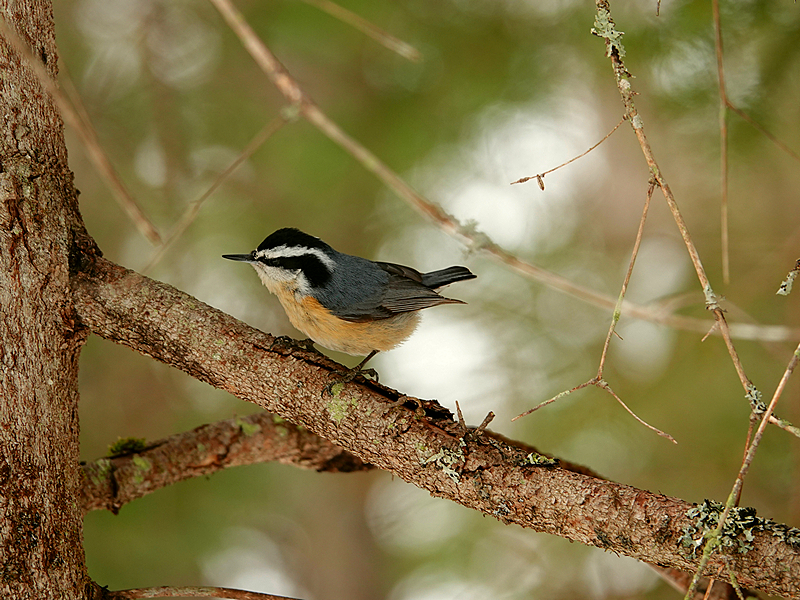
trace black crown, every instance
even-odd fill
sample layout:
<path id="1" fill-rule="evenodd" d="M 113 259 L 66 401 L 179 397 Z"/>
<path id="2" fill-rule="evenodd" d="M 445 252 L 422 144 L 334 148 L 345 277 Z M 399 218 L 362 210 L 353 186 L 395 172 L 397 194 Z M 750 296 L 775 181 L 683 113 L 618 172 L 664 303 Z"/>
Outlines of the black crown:
<path id="1" fill-rule="evenodd" d="M 257 250 L 273 249 L 282 246 L 288 247 L 314 248 L 327 252 L 331 251 L 331 247 L 320 239 L 305 233 L 295 228 L 282 228 L 272 233 L 259 245 Z"/>

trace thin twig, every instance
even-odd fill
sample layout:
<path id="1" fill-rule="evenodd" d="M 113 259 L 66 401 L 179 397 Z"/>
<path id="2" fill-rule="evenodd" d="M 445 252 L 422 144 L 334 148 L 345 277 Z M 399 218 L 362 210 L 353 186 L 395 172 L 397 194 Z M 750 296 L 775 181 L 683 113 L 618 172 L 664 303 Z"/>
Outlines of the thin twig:
<path id="1" fill-rule="evenodd" d="M 771 141 L 780 149 L 786 153 L 792 158 L 800 162 L 800 155 L 789 147 L 766 129 L 746 113 L 731 103 L 729 103 L 728 108 L 746 121 Z"/>
<path id="2" fill-rule="evenodd" d="M 12 29 L 2 17 L 0 17 L 0 33 L 23 58 L 32 70 L 43 88 L 53 99 L 66 123 L 76 131 L 86 150 L 88 157 L 111 190 L 114 197 L 133 222 L 137 229 L 154 245 L 161 243 L 160 234 L 122 182 L 100 143 L 96 131 L 89 120 L 81 117 L 87 113 L 79 103 L 77 94 L 72 95 L 78 109 L 74 109 L 40 60 L 36 57 L 29 47 Z M 67 83 L 67 90 L 71 89 L 71 83 Z"/>
<path id="3" fill-rule="evenodd" d="M 716 581 L 715 579 L 710 579 L 704 595 L 702 600 L 708 600 L 710 597 L 711 592 Z"/>
<path id="4" fill-rule="evenodd" d="M 474 437 L 478 437 L 482 435 L 487 427 L 495 417 L 495 415 L 491 410 L 486 416 L 479 426 L 475 429 L 474 433 Z"/>
<path id="5" fill-rule="evenodd" d="M 413 62 L 420 62 L 423 58 L 421 53 L 413 46 L 393 36 L 362 17 L 328 0 L 302 0 L 322 10 L 357 29 L 388 49 Z"/>
<path id="6" fill-rule="evenodd" d="M 455 403 L 459 425 L 462 431 L 466 432 L 468 429 L 461 410 L 459 402 L 456 399 Z"/>
<path id="7" fill-rule="evenodd" d="M 650 429 L 660 436 L 665 438 L 677 445 L 677 441 L 669 434 L 649 424 L 635 414 L 604 380 L 602 380 L 597 381 L 595 385 L 606 391 L 614 397 L 631 416 L 641 424 Z"/>
<path id="8" fill-rule="evenodd" d="M 220 587 L 196 586 L 176 587 L 155 587 L 106 592 L 105 600 L 130 600 L 148 598 L 179 597 L 206 598 L 224 598 L 232 600 L 297 600 L 296 598 L 292 598 L 264 593 Z"/>
<path id="9" fill-rule="evenodd" d="M 556 401 L 561 398 L 581 389 L 597 383 L 597 377 L 572 388 L 561 392 L 555 396 L 549 399 L 544 401 L 530 409 L 522 413 L 511 419 L 512 422 L 522 418 Z"/>
<path id="10" fill-rule="evenodd" d="M 169 248 L 188 228 L 195 220 L 203 204 L 234 171 L 241 163 L 250 158 L 261 145 L 287 123 L 287 118 L 283 113 L 270 121 L 256 135 L 233 162 L 223 171 L 219 174 L 209 188 L 199 197 L 190 203 L 168 236 L 156 251 L 147 264 L 140 272 L 147 274 L 163 257 Z"/>
<path id="11" fill-rule="evenodd" d="M 606 391 L 613 396 L 630 415 L 641 424 L 650 429 L 659 435 L 675 443 L 678 443 L 671 435 L 651 425 L 643 420 L 631 410 L 611 388 L 606 381 L 599 377 L 595 377 L 583 383 L 568 390 L 563 391 L 555 396 L 516 416 L 511 421 L 515 421 L 526 416 L 547 405 L 552 403 L 561 398 L 574 392 L 589 386 L 595 386 Z"/>
<path id="12" fill-rule="evenodd" d="M 715 51 L 717 66 L 719 94 L 720 159 L 721 195 L 721 241 L 723 282 L 727 285 L 730 281 L 730 269 L 728 211 L 728 144 L 727 111 L 729 103 L 727 96 L 723 65 L 723 53 L 722 34 L 719 7 L 719 0 L 712 0 L 712 9 L 715 37 Z"/>
<path id="13" fill-rule="evenodd" d="M 717 527 L 709 537 L 702 556 L 686 598 L 690 597 L 693 592 L 702 573 L 716 546 L 715 540 L 718 540 L 730 512 L 740 495 L 743 484 L 744 478 L 749 470 L 751 464 L 776 405 L 786 387 L 789 378 L 800 361 L 800 344 L 798 344 L 777 387 L 748 448 L 746 455 L 727 500 L 724 511 L 720 516 Z"/>
<path id="14" fill-rule="evenodd" d="M 632 273 L 641 243 L 643 231 L 652 197 L 656 184 L 655 180 L 651 180 L 649 184 L 641 218 L 629 264 L 614 311 L 612 319 L 602 352 L 597 376 L 600 380 L 603 376 L 603 371 L 606 358 L 611 339 L 614 333 L 621 314 L 622 305 Z"/>
<path id="15" fill-rule="evenodd" d="M 551 169 L 533 176 L 525 177 L 510 183 L 512 185 L 520 183 L 524 183 L 532 179 L 536 179 L 541 190 L 544 190 L 544 184 L 543 180 L 546 175 L 555 171 L 583 157 L 595 149 L 610 137 L 624 122 L 626 118 L 624 115 L 623 117 L 616 126 L 597 143 L 581 154 Z"/>

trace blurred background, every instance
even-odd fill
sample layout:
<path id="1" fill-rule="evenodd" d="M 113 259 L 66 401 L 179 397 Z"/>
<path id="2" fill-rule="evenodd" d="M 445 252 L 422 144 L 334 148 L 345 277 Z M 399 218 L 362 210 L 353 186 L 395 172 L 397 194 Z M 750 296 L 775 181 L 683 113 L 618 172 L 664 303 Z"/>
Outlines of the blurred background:
<path id="1" fill-rule="evenodd" d="M 341 251 L 427 270 L 465 263 L 479 278 L 447 290 L 469 304 L 426 310 L 420 330 L 404 346 L 373 360 L 385 384 L 455 409 L 457 399 L 471 426 L 494 410 L 493 430 L 592 469 L 613 480 L 692 501 L 725 500 L 741 462 L 750 408 L 721 339 L 622 316 L 607 362 L 604 378 L 639 416 L 678 439 L 675 446 L 635 422 L 607 393 L 589 387 L 512 424 L 511 417 L 595 375 L 612 311 L 571 298 L 466 248 L 421 216 L 310 124 L 300 121 L 283 125 L 211 195 L 186 231 L 147 272 L 269 333 L 299 336 L 250 268 L 222 260 L 220 254 L 248 252 L 277 227 L 294 226 L 320 237 Z M 545 177 L 546 188 L 509 182 L 550 169 L 590 148 L 620 121 L 622 108 L 602 39 L 593 36 L 594 4 L 569 0 L 343 0 L 339 4 L 417 48 L 422 60 L 408 60 L 326 12 L 315 1 L 239 1 L 247 20 L 325 113 L 431 200 L 523 259 L 616 298 L 627 267 L 648 183 L 648 169 L 627 123 L 589 155 Z M 86 551 L 91 577 L 112 589 L 162 585 L 217 584 L 317 600 L 411 600 L 566 598 L 675 598 L 679 595 L 638 562 L 503 524 L 423 492 L 385 473 L 321 474 L 265 463 L 175 485 L 124 507 L 118 515 L 95 512 L 86 516 Z M 164 236 L 286 104 L 208 2 L 178 0 L 58 0 L 55 9 L 62 77 L 71 78 L 108 154 L 128 188 Z M 799 297 L 774 294 L 800 254 L 800 163 L 740 117 L 729 115 L 730 284 L 721 277 L 719 100 L 711 2 L 695 1 L 654 1 L 612 2 L 647 135 L 730 321 L 784 327 L 788 342 L 736 341 L 747 374 L 768 400 L 792 355 L 800 322 Z M 94 461 L 119 437 L 157 438 L 258 409 L 122 347 L 91 337 L 81 357 L 82 458 Z M 766 0 L 720 3 L 729 100 L 800 153 L 800 9 L 795 3 Z M 696 276 L 664 199 L 656 190 L 628 296 L 631 301 L 710 321 Z M 74 130 L 66 132 L 85 223 L 108 259 L 143 271 L 157 251 L 136 229 L 99 176 Z M 778 521 L 800 526 L 800 443 L 782 430 L 769 428 L 745 485 L 742 503 Z M 800 421 L 797 374 L 776 411 L 796 423 Z M 332 355 L 352 366 L 357 358 Z"/>

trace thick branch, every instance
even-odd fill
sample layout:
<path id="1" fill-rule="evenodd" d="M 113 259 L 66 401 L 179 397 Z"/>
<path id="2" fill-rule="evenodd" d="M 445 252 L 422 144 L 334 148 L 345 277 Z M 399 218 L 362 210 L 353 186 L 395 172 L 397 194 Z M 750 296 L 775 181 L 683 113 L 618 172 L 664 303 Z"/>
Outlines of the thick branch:
<path id="1" fill-rule="evenodd" d="M 136 454 L 100 459 L 83 466 L 85 478 L 82 494 L 83 511 L 106 509 L 116 513 L 123 505 L 156 490 L 189 478 L 207 475 L 228 467 L 274 461 L 319 471 L 346 472 L 372 469 L 370 465 L 328 441 L 269 413 L 260 413 L 206 425 L 152 443 Z"/>
<path id="2" fill-rule="evenodd" d="M 685 570 L 697 568 L 697 557 L 688 555 L 679 540 L 690 521 L 685 512 L 692 506 L 684 501 L 610 482 L 558 466 L 542 466 L 535 454 L 488 436 L 464 436 L 448 411 L 433 402 L 421 401 L 427 416 L 418 419 L 412 400 L 393 408 L 399 393 L 371 383 L 351 383 L 323 397 L 324 386 L 331 382 L 335 364 L 318 354 L 292 351 L 274 344 L 274 339 L 179 291 L 99 258 L 72 279 L 75 302 L 82 323 L 96 334 L 128 346 L 302 426 L 360 457 L 439 497 L 447 498 L 501 520 L 637 558 L 642 561 Z M 729 566 L 741 585 L 776 595 L 791 596 L 800 594 L 800 553 L 784 541 L 765 532 L 755 532 L 754 548 L 745 554 L 716 556 L 708 563 L 707 574 L 714 575 Z"/>

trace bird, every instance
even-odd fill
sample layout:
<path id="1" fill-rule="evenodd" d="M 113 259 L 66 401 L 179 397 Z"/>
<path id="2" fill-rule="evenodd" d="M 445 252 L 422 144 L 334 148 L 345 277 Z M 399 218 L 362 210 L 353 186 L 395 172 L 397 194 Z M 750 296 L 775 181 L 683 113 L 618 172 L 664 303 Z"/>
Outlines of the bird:
<path id="1" fill-rule="evenodd" d="M 467 267 L 455 266 L 426 273 L 398 264 L 375 261 L 339 252 L 320 239 L 295 228 L 280 228 L 266 237 L 256 249 L 246 254 L 224 254 L 222 258 L 248 263 L 255 269 L 263 285 L 278 298 L 291 324 L 313 341 L 328 349 L 356 356 L 366 356 L 351 372 L 353 378 L 375 354 L 393 349 L 410 337 L 420 322 L 419 310 L 443 304 L 466 304 L 462 301 L 442 296 L 436 291 L 449 284 L 477 278 Z"/>

